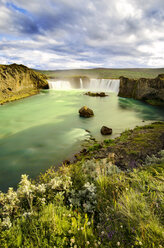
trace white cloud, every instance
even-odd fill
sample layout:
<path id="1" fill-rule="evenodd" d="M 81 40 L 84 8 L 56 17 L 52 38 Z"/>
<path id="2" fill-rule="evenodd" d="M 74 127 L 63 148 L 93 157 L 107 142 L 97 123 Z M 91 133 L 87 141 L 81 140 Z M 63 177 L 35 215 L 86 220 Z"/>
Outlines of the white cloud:
<path id="1" fill-rule="evenodd" d="M 6 0 L 0 0 L 0 55 L 0 63 L 8 63 L 13 62 L 25 64 L 37 68 L 48 69 L 96 67 L 145 67 L 149 66 L 154 67 L 163 67 L 164 55 L 163 37 L 164 23 L 164 0 L 151 0 L 147 1 L 137 0 L 87 0 L 59 0 L 47 0 L 45 5 L 45 0 L 11 0 L 10 2 Z"/>

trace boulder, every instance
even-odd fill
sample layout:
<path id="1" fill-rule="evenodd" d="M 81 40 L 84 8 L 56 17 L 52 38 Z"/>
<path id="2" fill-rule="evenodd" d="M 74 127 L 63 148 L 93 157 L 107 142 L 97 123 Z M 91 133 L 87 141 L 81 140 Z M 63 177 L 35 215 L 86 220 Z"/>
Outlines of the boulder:
<path id="1" fill-rule="evenodd" d="M 108 135 L 112 134 L 112 129 L 105 126 L 102 126 L 101 130 L 100 130 L 102 135 Z"/>
<path id="2" fill-rule="evenodd" d="M 83 106 L 79 111 L 80 116 L 83 117 L 88 118 L 93 116 L 94 115 L 93 110 L 92 110 L 86 106 Z"/>

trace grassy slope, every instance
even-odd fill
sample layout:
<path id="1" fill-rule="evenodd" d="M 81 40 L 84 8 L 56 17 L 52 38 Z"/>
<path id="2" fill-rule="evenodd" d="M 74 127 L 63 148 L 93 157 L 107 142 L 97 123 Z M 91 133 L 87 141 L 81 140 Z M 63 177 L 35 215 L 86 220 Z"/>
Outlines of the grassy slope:
<path id="1" fill-rule="evenodd" d="M 118 78 L 121 76 L 123 76 L 136 79 L 139 78 L 143 77 L 148 78 L 155 78 L 159 74 L 163 74 L 164 72 L 164 68 L 150 69 L 146 68 L 122 69 L 107 69 L 102 68 L 98 69 L 86 69 L 66 70 L 56 70 L 49 71 L 47 70 L 39 71 L 45 74 L 49 77 L 51 78 L 58 77 L 72 77 L 83 76 L 101 78 Z"/>
<path id="2" fill-rule="evenodd" d="M 92 159 L 93 155 L 99 152 L 100 148 L 105 149 L 112 148 L 124 141 L 125 147 L 128 143 L 132 151 L 137 150 L 139 159 L 141 148 L 145 146 L 142 141 L 145 137 L 145 143 L 151 139 L 157 149 L 153 151 L 149 147 L 152 152 L 156 152 L 162 148 L 157 145 L 156 135 L 161 134 L 164 130 L 164 123 L 158 123 L 135 129 L 136 130 L 130 132 L 128 137 L 128 131 L 122 134 L 120 138 L 114 141 L 106 140 L 104 144 L 95 144 L 87 149 L 86 153 L 81 155 L 80 161 L 74 164 L 67 166 L 63 166 L 57 173 L 52 169 L 48 170 L 45 174 L 41 175 L 37 182 L 32 182 L 25 177 L 21 181 L 18 191 L 15 193 L 10 189 L 8 194 L 0 194 L 0 216 L 3 221 L 0 225 L 0 247 L 24 248 L 55 247 L 64 248 L 68 247 L 81 248 L 88 247 L 117 248 L 115 247 L 130 248 L 162 248 L 164 244 L 164 171 L 164 153 L 160 159 L 152 159 L 151 163 L 128 172 L 118 170 L 113 164 L 114 162 L 113 157 L 107 157 L 104 159 Z M 142 133 L 143 129 L 145 132 L 143 137 Z"/>

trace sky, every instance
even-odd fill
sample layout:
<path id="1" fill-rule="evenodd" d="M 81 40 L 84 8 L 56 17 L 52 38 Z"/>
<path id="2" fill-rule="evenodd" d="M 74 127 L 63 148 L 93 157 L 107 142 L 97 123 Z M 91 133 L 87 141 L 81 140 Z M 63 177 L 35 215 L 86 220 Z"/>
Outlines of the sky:
<path id="1" fill-rule="evenodd" d="M 164 67 L 164 0 L 10 0 L 0 0 L 0 64 L 10 64 L 12 63 L 23 64 L 31 68 L 48 70 L 82 68 L 98 68 L 102 67 L 109 68 L 145 68 L 149 67 L 154 68 Z"/>

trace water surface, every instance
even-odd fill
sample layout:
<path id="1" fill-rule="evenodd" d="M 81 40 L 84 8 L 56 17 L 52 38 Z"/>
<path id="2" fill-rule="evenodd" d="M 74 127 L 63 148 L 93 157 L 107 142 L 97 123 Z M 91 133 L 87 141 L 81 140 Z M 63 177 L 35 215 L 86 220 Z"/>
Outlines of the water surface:
<path id="1" fill-rule="evenodd" d="M 104 98 L 84 96 L 82 91 L 78 90 L 64 91 L 45 90 L 41 94 L 17 101 L 0 106 L 0 190 L 6 191 L 9 186 L 16 186 L 20 179 L 21 174 L 27 174 L 33 178 L 53 165 L 57 165 L 62 161 L 71 157 L 71 155 L 79 150 L 83 141 L 89 138 L 89 134 L 84 130 L 89 130 L 94 137 L 98 140 L 105 139 L 100 133 L 101 126 L 105 125 L 113 128 L 113 133 L 112 137 L 119 135 L 122 131 L 129 128 L 133 128 L 137 125 L 142 125 L 157 120 L 164 120 L 164 113 L 162 109 L 145 104 L 141 102 L 130 99 L 118 98 L 114 93 L 110 93 L 110 96 Z M 95 116 L 88 119 L 78 117 L 78 111 L 84 104 L 93 109 Z"/>

